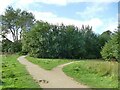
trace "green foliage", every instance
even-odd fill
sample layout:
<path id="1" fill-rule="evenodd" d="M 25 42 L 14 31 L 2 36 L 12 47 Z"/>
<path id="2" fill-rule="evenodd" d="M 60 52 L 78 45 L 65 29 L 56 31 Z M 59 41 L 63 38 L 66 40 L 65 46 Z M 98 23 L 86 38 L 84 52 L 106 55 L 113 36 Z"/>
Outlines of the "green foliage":
<path id="1" fill-rule="evenodd" d="M 84 58 L 90 58 L 88 59 L 93 58 L 100 58 L 100 50 L 99 39 L 98 34 L 97 36 L 94 32 L 93 34 L 92 27 L 91 29 L 83 29 L 83 36 L 84 38 L 83 39 L 85 42 L 84 48 L 85 46 Z M 87 27 L 89 28 L 89 26 Z"/>
<path id="2" fill-rule="evenodd" d="M 29 30 L 32 25 L 33 24 L 35 20 L 33 15 L 31 15 L 33 14 L 26 11 L 21 11 L 21 9 L 16 9 L 15 11 L 12 7 L 8 7 L 5 12 L 4 15 L 2 15 L 0 16 L 2 20 L 0 22 L 2 26 L 1 30 L 1 34 L 5 36 L 6 34 L 11 33 L 13 38 L 14 43 L 16 40 L 17 42 L 19 38 L 19 34 L 23 33 L 22 32 L 21 30 L 23 29 L 21 28 L 26 28 L 26 30 Z M 20 36 L 21 38 L 21 35 Z"/>
<path id="3" fill-rule="evenodd" d="M 13 53 L 20 52 L 22 50 L 21 46 L 22 47 L 21 41 L 17 41 L 13 42 L 7 39 L 3 39 L 5 40 L 2 40 L 2 52 L 5 53 Z"/>
<path id="4" fill-rule="evenodd" d="M 38 65 L 43 68 L 47 70 L 50 70 L 57 66 L 61 64 L 67 63 L 72 61 L 73 60 L 60 59 L 43 59 L 35 58 L 27 56 L 26 59 L 33 63 Z"/>
<path id="5" fill-rule="evenodd" d="M 97 35 L 93 33 L 92 28 L 88 26 L 83 26 L 80 30 L 79 28 L 72 25 L 70 25 L 66 26 L 62 24 L 58 26 L 59 25 L 50 25 L 49 23 L 40 21 L 41 22 L 37 21 L 35 25 L 33 26 L 29 32 L 25 32 L 23 33 L 22 48 L 23 52 L 31 54 L 29 55 L 31 56 L 43 58 L 76 58 L 74 59 L 83 58 L 99 58 L 100 56 L 100 49 L 98 37 Z"/>
<path id="6" fill-rule="evenodd" d="M 86 85 L 90 86 L 92 88 L 118 88 L 118 63 L 116 62 L 110 62 L 98 60 L 99 61 L 95 60 L 83 60 L 85 61 L 81 61 L 74 63 L 73 63 L 64 67 L 63 70 L 67 75 L 73 78 L 77 81 Z"/>
<path id="7" fill-rule="evenodd" d="M 114 33 L 114 34 L 111 39 L 111 40 L 108 41 L 108 43 L 106 43 L 101 52 L 102 57 L 106 60 L 118 60 L 116 61 L 120 60 L 119 55 L 119 49 L 118 49 L 120 45 L 119 41 L 118 43 L 119 39 L 118 40 L 119 37 L 118 32 Z"/>
<path id="8" fill-rule="evenodd" d="M 9 39 L 6 39 L 2 40 L 2 48 L 1 46 L 2 50 L 0 51 L 5 52 L 9 52 L 12 47 L 11 44 L 12 46 L 12 41 L 8 40 Z"/>
<path id="9" fill-rule="evenodd" d="M 16 88 L 40 88 L 38 84 L 36 83 L 35 82 L 33 79 L 29 74 L 23 65 L 20 64 L 17 60 L 17 58 L 20 56 L 18 55 L 6 55 L 1 56 L 2 58 L 2 87 L 3 89 Z"/>
<path id="10" fill-rule="evenodd" d="M 108 31 L 103 32 L 99 37 L 99 40 L 101 48 L 105 45 L 105 43 L 109 41 L 111 38 L 112 32 L 108 30 Z"/>

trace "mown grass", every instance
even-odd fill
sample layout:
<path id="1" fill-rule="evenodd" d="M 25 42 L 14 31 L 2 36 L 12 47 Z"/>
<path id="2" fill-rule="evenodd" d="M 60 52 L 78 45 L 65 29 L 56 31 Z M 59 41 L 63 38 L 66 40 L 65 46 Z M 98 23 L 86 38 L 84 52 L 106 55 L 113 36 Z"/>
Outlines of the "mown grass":
<path id="1" fill-rule="evenodd" d="M 83 61 L 73 63 L 69 65 L 64 67 L 63 69 L 64 73 L 65 73 L 69 76 L 73 78 L 77 81 L 84 84 L 89 86 L 91 88 L 118 88 L 118 63 L 116 62 L 99 61 L 92 60 L 81 60 Z"/>
<path id="2" fill-rule="evenodd" d="M 40 88 L 40 87 L 33 79 L 29 74 L 23 65 L 22 65 L 17 61 L 17 57 L 18 59 L 19 55 L 6 55 L 8 56 L 3 55 L 2 58 L 2 81 L 1 79 L 2 83 L 2 87 L 3 89 L 6 88 Z"/>
<path id="3" fill-rule="evenodd" d="M 72 61 L 73 60 L 61 59 L 45 59 L 35 58 L 27 56 L 26 59 L 33 63 L 38 65 L 42 68 L 47 69 L 45 70 L 50 70 L 57 66 L 61 64 L 67 63 Z"/>

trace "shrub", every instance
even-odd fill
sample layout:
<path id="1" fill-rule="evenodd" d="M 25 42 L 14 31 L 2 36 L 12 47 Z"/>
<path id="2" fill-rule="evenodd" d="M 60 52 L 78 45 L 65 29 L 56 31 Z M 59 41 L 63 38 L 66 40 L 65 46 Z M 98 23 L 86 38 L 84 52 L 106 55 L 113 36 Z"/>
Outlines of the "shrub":
<path id="1" fill-rule="evenodd" d="M 108 60 L 117 60 L 118 62 L 119 58 L 119 53 L 118 55 L 119 49 L 118 48 L 120 44 L 118 42 L 118 33 L 116 33 L 112 36 L 111 41 L 110 39 L 108 43 L 106 43 L 101 52 L 101 54 L 103 58 L 103 59 Z"/>

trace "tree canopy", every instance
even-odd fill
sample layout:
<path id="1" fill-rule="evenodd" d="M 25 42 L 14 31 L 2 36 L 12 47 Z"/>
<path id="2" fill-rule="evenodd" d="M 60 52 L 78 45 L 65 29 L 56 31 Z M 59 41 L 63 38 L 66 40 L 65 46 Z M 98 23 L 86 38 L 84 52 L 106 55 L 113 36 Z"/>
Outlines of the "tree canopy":
<path id="1" fill-rule="evenodd" d="M 2 36 L 6 37 L 5 36 L 6 34 L 11 33 L 13 38 L 14 43 L 16 41 L 18 41 L 19 36 L 21 36 L 22 29 L 25 28 L 26 28 L 26 30 L 30 29 L 30 28 L 34 22 L 35 20 L 35 19 L 32 13 L 30 13 L 26 11 L 22 11 L 21 9 L 16 9 L 15 11 L 12 7 L 8 7 L 3 15 L 0 16 L 2 20 L 0 22 L 2 26 L 1 31 Z"/>
<path id="2" fill-rule="evenodd" d="M 101 57 L 106 60 L 112 60 L 110 59 L 120 60 L 120 26 L 118 27 L 118 31 L 113 33 L 109 30 L 108 30 L 104 32 L 100 35 L 97 34 L 92 31 L 92 27 L 88 25 L 82 25 L 81 29 L 73 25 L 63 25 L 65 24 L 58 25 L 54 25 L 47 22 L 41 21 L 36 21 L 33 14 L 29 12 L 19 9 L 16 9 L 16 10 L 11 7 L 8 7 L 3 15 L 0 16 L 2 19 L 0 22 L 2 26 L 1 34 L 4 39 L 2 41 L 2 52 L 12 52 L 12 53 L 21 51 L 21 49 L 24 54 L 29 54 L 34 57 L 47 58 L 68 58 L 73 59 L 71 58 L 78 59 L 90 59 L 101 58 Z M 5 36 L 10 33 L 12 33 L 13 38 L 13 42 L 12 42 Z M 20 36 L 20 40 L 19 38 Z"/>
<path id="3" fill-rule="evenodd" d="M 102 57 L 106 60 L 115 60 L 119 61 L 120 59 L 120 40 L 119 42 L 120 38 L 120 31 L 119 30 L 113 34 L 111 40 L 108 41 L 103 48 L 101 52 Z"/>
<path id="4" fill-rule="evenodd" d="M 45 58 L 96 58 L 100 57 L 100 48 L 99 44 L 98 35 L 97 35 L 92 31 L 92 27 L 88 26 L 82 26 L 82 28 L 79 28 L 72 25 L 69 25 L 65 26 L 64 24 L 58 25 L 52 25 L 46 22 L 40 21 L 40 22 L 38 21 L 31 29 L 29 32 L 26 32 L 25 37 L 23 39 L 23 52 L 28 52 L 31 56 Z"/>

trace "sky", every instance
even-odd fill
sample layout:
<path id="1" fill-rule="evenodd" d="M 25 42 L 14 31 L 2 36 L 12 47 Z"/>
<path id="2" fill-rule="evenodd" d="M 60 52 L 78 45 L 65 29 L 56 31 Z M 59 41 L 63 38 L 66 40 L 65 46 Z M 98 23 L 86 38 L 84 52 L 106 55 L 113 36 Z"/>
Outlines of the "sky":
<path id="1" fill-rule="evenodd" d="M 118 22 L 118 14 L 119 16 L 118 11 L 118 1 L 120 0 L 0 0 L 1 5 L 0 6 L 0 14 L 4 14 L 5 10 L 8 6 L 12 6 L 14 9 L 21 8 L 19 9 L 25 10 L 29 12 L 32 12 L 35 17 L 37 20 L 41 20 L 46 21 L 53 24 L 60 24 L 62 23 L 66 25 L 74 25 L 80 27 L 83 25 L 88 25 L 92 26 L 94 32 L 98 34 L 100 34 L 105 31 L 108 30 L 113 31 L 111 32 L 115 31 L 116 28 L 117 30 Z"/>

